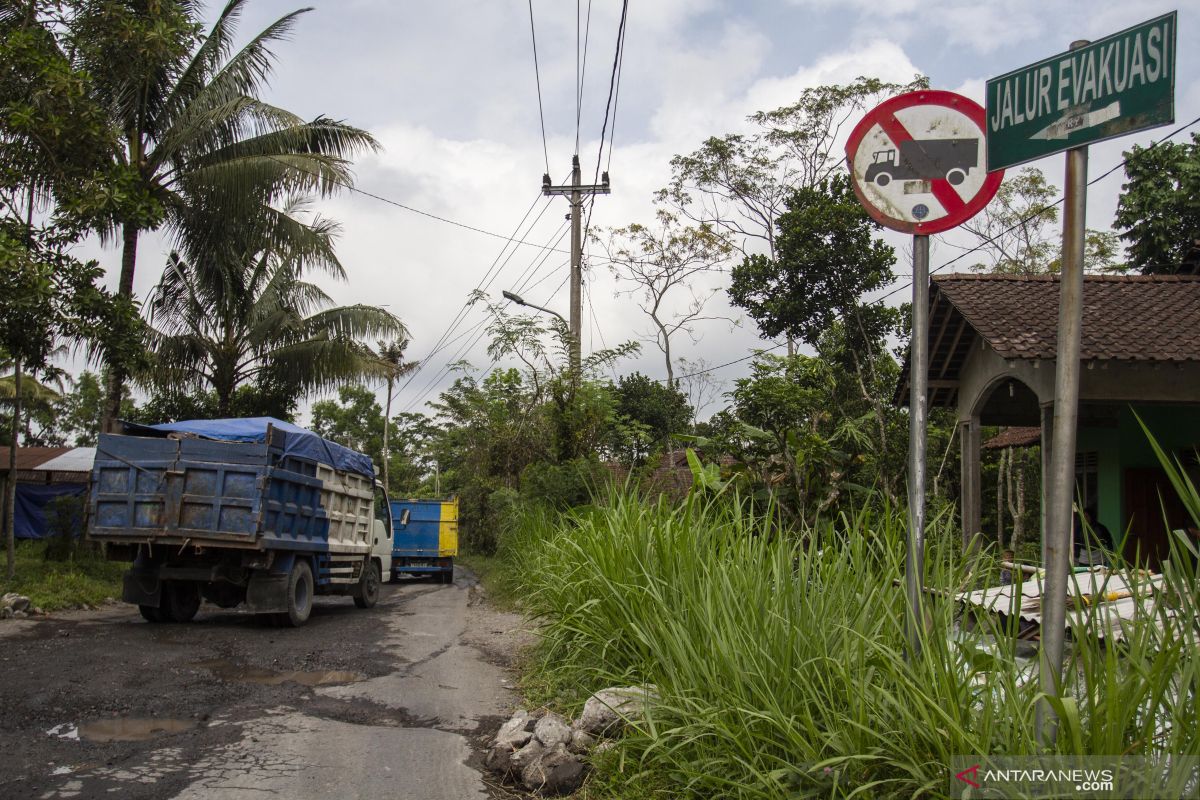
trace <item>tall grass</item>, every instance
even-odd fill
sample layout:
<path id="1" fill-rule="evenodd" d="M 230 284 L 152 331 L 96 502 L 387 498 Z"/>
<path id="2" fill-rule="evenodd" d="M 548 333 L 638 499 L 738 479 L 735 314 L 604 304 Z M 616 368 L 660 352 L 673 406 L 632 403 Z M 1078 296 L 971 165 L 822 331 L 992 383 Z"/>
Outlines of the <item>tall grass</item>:
<path id="1" fill-rule="evenodd" d="M 564 515 L 529 511 L 506 542 L 502 555 L 529 609 L 545 619 L 544 636 L 530 685 L 537 701 L 556 702 L 573 711 L 591 691 L 611 684 L 654 684 L 659 698 L 647 720 L 624 739 L 601 777 L 617 796 L 726 797 L 744 798 L 944 796 L 952 756 L 1038 753 L 1033 721 L 1038 679 L 991 619 L 964 625 L 953 600 L 926 597 L 927 635 L 920 656 L 910 660 L 904 651 L 903 514 L 865 510 L 795 537 L 782 535 L 768 518 L 748 514 L 728 499 L 692 499 L 678 507 L 616 491 L 602 503 Z M 1118 648 L 1081 635 L 1073 651 L 1055 753 L 1105 754 L 1197 751 L 1196 627 L 1162 619 L 1162 609 L 1152 603 Z M 947 548 L 930 549 L 925 584 L 952 592 L 977 581 Z"/>

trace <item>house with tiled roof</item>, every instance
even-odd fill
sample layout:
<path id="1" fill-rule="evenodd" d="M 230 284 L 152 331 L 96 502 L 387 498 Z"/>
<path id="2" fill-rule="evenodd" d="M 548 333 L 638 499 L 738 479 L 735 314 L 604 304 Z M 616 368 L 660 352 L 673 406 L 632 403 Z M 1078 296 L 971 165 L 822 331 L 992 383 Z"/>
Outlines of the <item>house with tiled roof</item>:
<path id="1" fill-rule="evenodd" d="M 1168 482 L 1140 425 L 1139 416 L 1167 452 L 1179 457 L 1199 480 L 1196 452 L 1200 445 L 1200 276 L 1088 276 L 1084 280 L 1076 470 L 1077 493 L 1114 535 L 1128 530 L 1127 556 L 1137 550 L 1154 566 L 1167 554 L 1169 530 L 1195 527 Z M 981 534 L 980 429 L 988 425 L 1037 427 L 1042 445 L 1043 475 L 1047 472 L 1053 416 L 1060 286 L 1058 276 L 950 274 L 933 277 L 929 301 L 930 405 L 956 409 L 962 452 L 962 525 L 966 535 Z M 896 400 L 908 401 L 908 363 L 904 365 Z"/>

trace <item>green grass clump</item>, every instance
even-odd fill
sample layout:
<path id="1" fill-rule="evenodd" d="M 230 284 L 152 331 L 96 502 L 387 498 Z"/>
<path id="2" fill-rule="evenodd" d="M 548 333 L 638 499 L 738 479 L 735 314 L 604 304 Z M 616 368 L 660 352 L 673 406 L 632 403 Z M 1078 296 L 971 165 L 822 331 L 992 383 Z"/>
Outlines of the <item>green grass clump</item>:
<path id="1" fill-rule="evenodd" d="M 799 535 L 781 533 L 769 518 L 749 514 L 733 498 L 693 499 L 677 506 L 618 493 L 595 506 L 564 514 L 530 511 L 503 542 L 502 556 L 527 609 L 544 622 L 538 656 L 525 685 L 531 700 L 575 712 L 592 691 L 614 684 L 654 684 L 660 697 L 649 718 L 604 757 L 586 796 L 737 798 L 946 796 L 952 756 L 1038 753 L 1034 722 L 1039 685 L 1018 663 L 1014 641 L 986 621 L 964 632 L 955 602 L 925 599 L 929 633 L 919 658 L 905 658 L 902 513 L 864 511 Z M 1151 605 L 1123 647 L 1106 647 L 1083 636 L 1074 648 L 1055 753 L 1104 754 L 1168 752 L 1196 754 L 1200 677 L 1196 669 L 1197 638 L 1194 625 L 1154 624 L 1161 607 Z M 954 592 L 974 581 L 949 547 L 931 547 L 925 584 Z M 933 521 L 930 541 L 956 539 Z M 1181 582 L 1195 608 L 1195 574 Z"/>
<path id="2" fill-rule="evenodd" d="M 100 554 L 84 549 L 75 549 L 69 561 L 47 560 L 46 552 L 51 540 L 34 540 L 17 542 L 15 577 L 14 581 L 0 580 L 1 593 L 15 592 L 29 597 L 33 606 L 49 611 L 98 605 L 110 598 L 121 597 L 122 576 L 129 565 L 105 560 Z"/>

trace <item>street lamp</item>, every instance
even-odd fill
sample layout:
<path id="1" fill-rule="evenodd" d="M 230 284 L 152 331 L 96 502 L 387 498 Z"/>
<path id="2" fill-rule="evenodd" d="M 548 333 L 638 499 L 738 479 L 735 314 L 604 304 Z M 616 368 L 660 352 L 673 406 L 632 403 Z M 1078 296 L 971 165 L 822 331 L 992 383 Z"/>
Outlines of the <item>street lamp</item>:
<path id="1" fill-rule="evenodd" d="M 508 290 L 502 290 L 503 297 L 517 305 L 529 307 L 552 315 L 560 319 L 566 326 L 568 321 L 558 313 L 548 308 L 536 305 L 528 302 L 518 295 Z"/>

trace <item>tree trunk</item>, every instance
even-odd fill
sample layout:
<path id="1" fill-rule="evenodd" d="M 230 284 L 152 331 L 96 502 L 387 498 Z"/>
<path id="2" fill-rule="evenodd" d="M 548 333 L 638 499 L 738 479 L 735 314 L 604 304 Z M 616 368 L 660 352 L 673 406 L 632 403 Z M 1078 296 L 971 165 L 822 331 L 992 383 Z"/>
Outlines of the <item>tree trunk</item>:
<path id="1" fill-rule="evenodd" d="M 120 416 L 121 411 L 123 387 L 127 374 L 125 364 L 110 360 L 108 367 L 108 378 L 106 390 L 106 398 L 102 423 L 102 431 L 111 433 L 116 431 L 116 423 Z M 139 229 L 133 223 L 124 223 L 122 230 L 123 245 L 121 270 L 118 291 L 121 297 L 132 299 Z"/>
<path id="2" fill-rule="evenodd" d="M 383 483 L 385 491 L 389 491 L 389 466 L 390 454 L 389 445 L 390 421 L 390 413 L 394 381 L 390 376 L 387 382 L 387 396 L 385 404 L 385 408 L 382 455 L 383 461 L 382 467 L 383 475 Z"/>
<path id="3" fill-rule="evenodd" d="M 232 396 L 234 391 L 234 387 L 227 387 L 223 388 L 218 388 L 218 417 L 226 418 L 231 415 Z"/>
<path id="4" fill-rule="evenodd" d="M 996 485 L 996 533 L 998 546 L 1002 552 L 1005 548 L 1004 523 L 1005 468 L 1006 454 L 1011 460 L 1011 456 L 1008 450 L 1001 450 L 998 463 Z"/>
<path id="5" fill-rule="evenodd" d="M 5 518 L 7 565 L 7 579 L 12 582 L 15 572 L 15 500 L 17 476 L 16 469 L 17 440 L 20 428 L 22 377 L 22 363 L 19 357 L 14 359 L 14 394 L 12 410 L 10 451 L 9 456 L 7 481 L 5 488 Z"/>
<path id="6" fill-rule="evenodd" d="M 1011 541 L 1011 547 L 1015 555 L 1021 543 L 1024 533 L 1024 519 L 1026 510 L 1025 495 L 1025 484 L 1024 457 L 1022 457 L 1021 462 L 1017 467 L 1015 487 L 1012 486 L 1012 474 L 1013 466 L 1010 458 L 1009 471 L 1010 490 L 1009 495 L 1009 509 L 1013 519 L 1013 525 Z"/>

